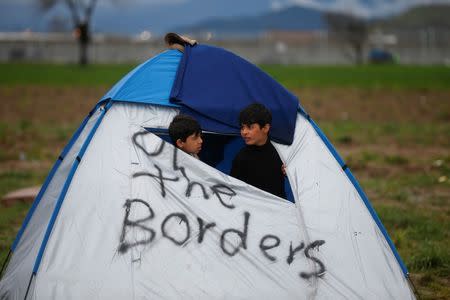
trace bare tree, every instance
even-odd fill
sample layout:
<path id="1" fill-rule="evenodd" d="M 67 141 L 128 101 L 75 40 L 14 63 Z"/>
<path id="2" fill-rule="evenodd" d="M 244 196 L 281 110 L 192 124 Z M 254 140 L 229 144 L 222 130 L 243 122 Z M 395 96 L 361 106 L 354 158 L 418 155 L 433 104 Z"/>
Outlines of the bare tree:
<path id="1" fill-rule="evenodd" d="M 79 46 L 79 61 L 80 65 L 88 65 L 88 56 L 87 54 L 88 46 L 91 40 L 90 28 L 90 24 L 94 9 L 98 0 L 85 0 L 87 1 L 79 0 L 39 0 L 40 7 L 44 10 L 48 10 L 55 6 L 58 2 L 64 2 L 68 8 L 70 12 Z"/>
<path id="2" fill-rule="evenodd" d="M 351 56 L 356 64 L 362 64 L 364 61 L 364 47 L 368 39 L 369 31 L 369 24 L 367 20 L 361 17 L 347 14 L 335 13 L 330 12 L 325 14 L 325 19 L 328 25 L 329 34 L 339 42 L 350 47 L 351 51 Z"/>

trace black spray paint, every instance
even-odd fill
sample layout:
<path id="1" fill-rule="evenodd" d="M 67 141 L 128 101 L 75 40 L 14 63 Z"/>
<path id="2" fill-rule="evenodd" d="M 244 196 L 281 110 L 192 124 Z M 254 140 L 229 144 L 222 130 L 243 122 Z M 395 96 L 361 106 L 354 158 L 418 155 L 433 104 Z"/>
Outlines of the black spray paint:
<path id="1" fill-rule="evenodd" d="M 148 203 L 140 199 L 132 199 L 125 202 L 125 214 L 118 252 L 123 254 L 133 247 L 150 244 L 156 236 L 156 232 L 145 223 L 154 219 L 155 213 Z M 191 240 L 191 232 L 195 232 L 186 215 L 180 212 L 168 214 L 163 220 L 160 227 L 162 237 L 168 239 L 177 246 L 182 247 Z M 226 228 L 220 235 L 219 245 L 224 254 L 231 257 L 237 254 L 241 249 L 246 250 L 248 245 L 249 227 L 251 215 L 248 211 L 243 213 L 243 228 Z M 311 250 L 326 243 L 322 240 L 317 240 L 305 246 L 304 241 L 294 248 L 291 240 L 286 258 L 286 264 L 291 265 L 297 255 L 303 250 L 306 258 L 311 260 L 320 267 L 317 272 L 300 272 L 300 278 L 307 279 L 314 277 L 322 277 L 326 270 L 324 265 L 318 258 L 311 255 Z M 185 196 L 189 198 L 196 187 L 200 190 L 205 201 L 211 197 L 204 183 L 192 180 L 188 176 L 185 167 L 178 165 L 178 149 L 174 146 L 172 161 L 173 171 L 181 173 L 181 177 L 187 182 Z M 162 198 L 167 197 L 166 186 L 170 182 L 179 182 L 180 176 L 167 177 L 158 165 L 154 163 L 157 174 L 149 172 L 138 172 L 133 174 L 133 178 L 147 176 L 156 180 L 159 184 Z M 278 258 L 269 251 L 282 245 L 282 241 L 278 236 L 271 234 L 266 234 L 259 241 L 259 248 L 266 259 L 272 262 L 278 262 Z M 231 199 L 237 195 L 233 188 L 223 183 L 216 183 L 209 187 L 211 194 L 217 198 L 222 206 L 228 209 L 234 209 L 235 205 L 231 203 L 226 203 L 223 198 L 225 196 Z M 206 222 L 201 218 L 197 216 L 198 230 L 197 241 L 198 245 L 203 242 L 208 231 L 218 227 L 215 222 Z M 133 135 L 133 143 L 147 155 L 152 158 L 158 157 L 164 150 L 165 143 L 163 140 L 154 152 L 148 152 L 143 145 L 139 144 L 138 137 L 150 132 L 139 132 Z M 129 220 L 130 211 L 133 205 L 144 205 L 150 213 L 147 217 L 136 220 Z M 143 230 L 149 234 L 148 238 L 130 243 L 126 239 L 128 228 Z M 183 227 L 177 227 L 177 234 L 172 233 L 168 224 L 174 222 Z M 240 242 L 235 246 L 230 240 L 234 234 Z"/>
<path id="2" fill-rule="evenodd" d="M 167 216 L 163 221 L 161 225 L 161 228 L 162 236 L 167 238 L 177 245 L 180 246 L 182 245 L 189 240 L 191 232 L 189 222 L 185 214 L 181 213 L 172 213 Z M 181 240 L 178 240 L 174 237 L 170 235 L 170 232 L 167 232 L 166 227 L 167 222 L 173 218 L 179 218 L 180 220 L 179 224 L 183 223 L 184 224 L 186 229 L 185 238 Z"/>
<path id="3" fill-rule="evenodd" d="M 186 168 L 178 165 L 178 153 L 179 149 L 173 146 L 172 166 L 173 170 L 181 173 L 182 178 L 184 178 L 187 183 L 185 191 L 185 196 L 189 198 L 192 194 L 196 186 L 201 192 L 204 199 L 206 200 L 210 198 L 210 194 L 208 194 L 208 190 L 203 183 L 193 180 L 187 175 Z M 223 196 L 226 196 L 230 198 L 236 196 L 236 192 L 229 186 L 223 183 L 218 183 L 208 187 L 211 191 L 212 195 L 215 195 L 221 204 L 228 209 L 236 208 L 233 204 L 225 202 Z M 138 172 L 133 174 L 133 178 L 144 176 L 148 176 L 157 180 L 160 185 L 161 190 L 161 194 L 164 198 L 166 195 L 166 188 L 165 181 L 170 181 L 175 182 L 179 181 L 180 177 L 176 176 L 172 178 L 165 177 L 161 168 L 154 162 L 154 167 L 158 170 L 158 175 L 148 172 Z M 165 143 L 162 139 L 160 144 L 155 152 L 148 152 L 143 145 L 138 142 L 138 137 L 148 134 L 150 132 L 139 132 L 134 134 L 132 139 L 133 143 L 147 155 L 153 158 L 158 157 L 163 151 Z"/>
<path id="4" fill-rule="evenodd" d="M 321 240 L 316 240 L 307 246 L 305 250 L 305 256 L 313 261 L 319 265 L 319 270 L 315 272 L 310 273 L 302 272 L 300 274 L 301 278 L 308 279 L 313 276 L 316 277 L 321 277 L 324 275 L 325 271 L 325 267 L 324 265 L 318 258 L 311 256 L 310 251 L 312 249 L 316 247 L 318 247 L 317 248 L 325 243 L 325 241 Z"/>
<path id="5" fill-rule="evenodd" d="M 261 240 L 259 245 L 262 252 L 266 258 L 273 262 L 277 261 L 276 257 L 269 254 L 267 251 L 273 248 L 275 248 L 279 246 L 281 242 L 279 237 L 278 237 L 274 235 L 265 235 Z M 272 244 L 268 244 L 265 242 L 269 240 L 272 240 L 273 242 Z"/>
<path id="6" fill-rule="evenodd" d="M 154 230 L 142 224 L 154 218 L 155 215 L 154 212 L 148 203 L 140 199 L 127 199 L 124 205 L 125 209 L 125 216 L 123 222 L 122 232 L 120 238 L 120 243 L 118 249 L 119 253 L 126 253 L 130 248 L 135 247 L 139 245 L 145 245 L 151 243 L 155 237 L 156 234 Z M 126 241 L 126 234 L 129 227 L 131 228 L 140 229 L 150 234 L 150 237 L 143 240 L 136 241 L 131 243 Z M 129 216 L 132 204 L 142 204 L 148 209 L 149 213 L 147 217 L 135 220 L 130 220 Z"/>
<path id="7" fill-rule="evenodd" d="M 242 231 L 235 229 L 232 228 L 224 230 L 221 236 L 221 239 L 220 244 L 222 249 L 224 253 L 230 256 L 233 256 L 238 253 L 240 248 L 247 249 L 248 224 L 249 223 L 250 213 L 246 212 L 244 214 L 244 228 Z M 240 238 L 240 242 L 239 245 L 234 247 L 234 249 L 227 249 L 225 246 L 227 240 L 226 239 L 227 234 L 231 234 L 234 233 Z"/>

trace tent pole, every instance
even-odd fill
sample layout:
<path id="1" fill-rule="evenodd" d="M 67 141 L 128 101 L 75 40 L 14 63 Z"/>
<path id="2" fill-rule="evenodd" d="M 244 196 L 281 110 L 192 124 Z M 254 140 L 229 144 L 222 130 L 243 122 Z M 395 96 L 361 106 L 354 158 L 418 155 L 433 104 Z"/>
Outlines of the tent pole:
<path id="1" fill-rule="evenodd" d="M 27 288 L 26 293 L 24 297 L 24 300 L 26 300 L 28 295 L 32 280 L 35 275 L 35 273 L 33 272 L 31 277 L 30 278 L 29 283 Z"/>
<path id="2" fill-rule="evenodd" d="M 3 272 L 6 266 L 8 261 L 9 261 L 12 251 L 11 249 L 10 249 L 8 254 L 3 263 L 0 273 L 0 278 L 2 278 Z"/>
<path id="3" fill-rule="evenodd" d="M 59 195 L 54 208 L 51 216 L 43 239 L 33 268 L 33 273 L 36 274 L 40 265 L 45 249 L 54 225 L 65 197 L 75 173 L 87 148 L 96 132 L 105 115 L 109 109 L 112 105 L 112 102 L 108 102 L 103 108 L 100 108 L 101 112 L 90 131 L 88 135 L 85 139 L 80 149 L 76 158 L 73 163 L 71 168 L 63 185 L 63 187 Z"/>

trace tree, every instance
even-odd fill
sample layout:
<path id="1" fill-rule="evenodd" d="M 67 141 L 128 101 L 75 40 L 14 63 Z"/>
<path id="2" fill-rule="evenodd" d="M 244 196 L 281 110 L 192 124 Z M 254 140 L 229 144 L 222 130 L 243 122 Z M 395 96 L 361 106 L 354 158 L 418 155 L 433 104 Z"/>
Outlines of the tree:
<path id="1" fill-rule="evenodd" d="M 55 6 L 58 2 L 64 2 L 70 11 L 72 19 L 76 37 L 78 41 L 79 47 L 79 65 L 88 65 L 88 56 L 87 54 L 88 46 L 91 40 L 90 27 L 91 18 L 95 7 L 98 0 L 85 0 L 87 1 L 79 0 L 39 0 L 40 5 L 43 10 L 48 10 Z"/>
<path id="2" fill-rule="evenodd" d="M 362 64 L 364 61 L 364 47 L 368 39 L 369 31 L 369 25 L 366 19 L 354 15 L 330 12 L 325 14 L 325 19 L 328 25 L 328 31 L 330 35 L 343 44 L 350 46 L 351 52 L 352 50 L 351 56 L 356 64 Z"/>

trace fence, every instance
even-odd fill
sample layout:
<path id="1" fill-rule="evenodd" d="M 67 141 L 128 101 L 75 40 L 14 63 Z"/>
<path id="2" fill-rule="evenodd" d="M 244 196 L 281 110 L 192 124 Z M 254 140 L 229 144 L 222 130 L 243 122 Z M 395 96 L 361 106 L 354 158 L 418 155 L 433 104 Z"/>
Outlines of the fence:
<path id="1" fill-rule="evenodd" d="M 349 64 L 353 63 L 352 51 L 347 45 L 330 40 L 324 33 L 311 33 L 305 39 L 305 33 L 298 39 L 280 34 L 273 34 L 250 39 L 208 40 L 206 43 L 225 48 L 257 64 L 306 64 L 310 65 L 327 64 Z M 69 63 L 77 63 L 79 47 L 75 39 L 69 35 L 59 34 L 8 34 L 2 33 L 0 37 L 0 62 L 19 61 Z M 88 51 L 90 61 L 94 63 L 111 63 L 140 62 L 161 52 L 166 49 L 162 38 L 143 41 L 129 38 L 110 38 L 97 35 L 89 47 Z M 432 39 L 423 34 L 417 36 L 418 42 L 411 42 L 411 38 L 418 35 L 403 35 L 409 39 L 398 38 L 395 44 L 382 46 L 394 55 L 398 63 L 405 64 L 450 64 L 450 43 L 436 43 L 436 34 L 432 35 Z M 369 50 L 376 45 L 368 43 L 364 49 L 364 57 L 368 57 Z"/>

